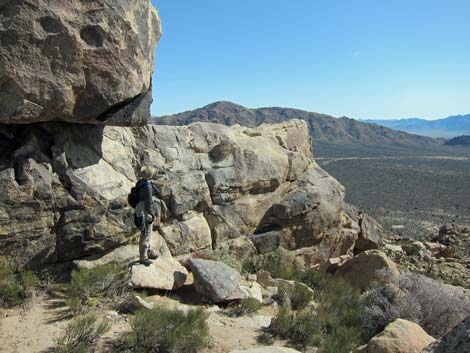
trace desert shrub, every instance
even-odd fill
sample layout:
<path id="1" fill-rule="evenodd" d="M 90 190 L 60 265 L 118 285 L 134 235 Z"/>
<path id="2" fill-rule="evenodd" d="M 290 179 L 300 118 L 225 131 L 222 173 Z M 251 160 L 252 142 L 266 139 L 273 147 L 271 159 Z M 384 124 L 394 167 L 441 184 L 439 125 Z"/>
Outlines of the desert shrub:
<path id="1" fill-rule="evenodd" d="M 29 271 L 24 271 L 16 275 L 11 268 L 6 267 L 4 268 L 0 268 L 0 306 L 13 306 L 21 304 L 28 300 L 34 293 L 39 281 L 36 275 Z"/>
<path id="2" fill-rule="evenodd" d="M 390 323 L 400 318 L 415 322 L 420 322 L 421 309 L 415 298 L 409 293 L 402 291 L 398 286 L 387 284 L 377 284 L 371 286 L 362 298 L 362 303 L 364 314 L 362 320 L 362 325 L 365 339 L 369 339 L 381 332 Z"/>
<path id="3" fill-rule="evenodd" d="M 296 279 L 298 275 L 304 268 L 303 264 L 301 262 L 295 255 L 281 247 L 276 250 L 277 251 L 252 257 L 243 263 L 243 272 L 254 273 L 260 270 L 264 270 L 270 272 L 273 278 Z"/>
<path id="4" fill-rule="evenodd" d="M 311 301 L 313 297 L 313 293 L 307 288 L 304 286 L 297 283 L 296 282 L 295 286 L 290 288 L 289 292 L 291 307 L 295 310 L 299 310 L 305 308 Z"/>
<path id="5" fill-rule="evenodd" d="M 306 294 L 301 295 L 296 307 L 301 310 L 292 310 L 294 306 L 290 298 L 292 307 L 286 306 L 281 307 L 278 313 L 267 330 L 273 336 L 289 340 L 290 344 L 301 349 L 311 346 L 320 347 L 322 352 L 348 353 L 355 347 L 363 343 L 361 323 L 362 308 L 360 304 L 360 293 L 347 283 L 338 278 L 323 274 L 313 270 L 297 273 L 301 280 L 315 291 L 315 308 L 310 308 L 305 305 L 299 305 L 306 302 Z"/>
<path id="6" fill-rule="evenodd" d="M 253 298 L 244 298 L 238 303 L 230 307 L 229 306 L 228 314 L 232 316 L 238 316 L 249 315 L 253 314 L 258 311 L 261 307 L 262 305 L 257 299 Z"/>
<path id="7" fill-rule="evenodd" d="M 65 286 L 64 290 L 66 303 L 73 312 L 78 312 L 82 311 L 84 305 L 93 305 L 98 301 L 102 299 L 115 299 L 126 294 L 128 290 L 128 271 L 116 265 L 112 264 L 89 269 L 83 269 L 79 271 L 72 271 L 71 282 Z"/>
<path id="8" fill-rule="evenodd" d="M 169 309 L 161 307 L 157 307 L 151 310 L 144 310 L 137 312 L 131 321 L 131 325 L 132 331 L 127 340 L 127 347 L 130 352 L 147 353 L 195 353 L 209 346 L 210 341 L 209 336 L 209 328 L 207 322 L 208 314 L 201 308 L 184 312 L 176 309 Z"/>
<path id="9" fill-rule="evenodd" d="M 289 308 L 284 306 L 279 309 L 277 315 L 273 319 L 267 331 L 272 334 L 282 339 L 288 339 L 292 331 L 294 325 L 295 315 L 293 311 Z"/>
<path id="10" fill-rule="evenodd" d="M 316 317 L 315 312 L 311 310 L 305 309 L 297 312 L 291 328 L 289 340 L 297 347 L 320 347 L 323 339 L 322 334 L 322 328 Z"/>
<path id="11" fill-rule="evenodd" d="M 426 332 L 435 337 L 441 337 L 470 314 L 470 304 L 460 289 L 443 284 L 426 276 L 412 273 L 405 273 L 400 276 L 398 283 L 394 284 L 375 284 L 364 294 L 362 306 L 364 311 L 363 324 L 365 336 L 369 338 L 382 331 L 384 327 L 397 318 L 407 319 L 420 325 Z"/>
<path id="12" fill-rule="evenodd" d="M 417 246 L 413 245 L 413 242 L 409 240 L 405 240 L 402 245 L 403 250 L 405 251 L 406 255 L 411 256 L 419 256 L 420 250 Z"/>
<path id="13" fill-rule="evenodd" d="M 304 285 L 297 282 L 293 286 L 289 285 L 282 285 L 279 287 L 278 292 L 273 298 L 282 306 L 290 307 L 294 310 L 299 310 L 305 308 L 311 301 L 313 297 L 312 291 Z"/>
<path id="14" fill-rule="evenodd" d="M 441 337 L 463 320 L 470 315 L 470 303 L 466 298 L 463 292 L 462 288 L 450 286 L 422 275 L 411 273 L 406 273 L 401 275 L 399 285 L 402 290 L 407 291 L 417 302 L 421 310 L 420 318 L 418 323 L 424 328 L 426 332 L 435 337 Z"/>
<path id="15" fill-rule="evenodd" d="M 67 325 L 64 332 L 55 342 L 55 347 L 53 350 L 54 353 L 91 353 L 96 352 L 97 343 L 100 337 L 109 330 L 109 325 L 106 321 L 98 322 L 95 315 L 88 315 L 81 317 L 77 317 Z"/>

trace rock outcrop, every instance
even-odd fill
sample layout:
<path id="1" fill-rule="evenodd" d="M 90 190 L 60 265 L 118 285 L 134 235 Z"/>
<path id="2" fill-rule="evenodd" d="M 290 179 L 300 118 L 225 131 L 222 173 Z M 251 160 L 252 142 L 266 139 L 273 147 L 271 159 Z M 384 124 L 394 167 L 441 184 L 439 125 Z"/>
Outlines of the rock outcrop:
<path id="1" fill-rule="evenodd" d="M 163 225 L 163 242 L 155 239 L 156 256 L 169 249 L 172 255 L 180 255 L 209 248 L 226 249 L 243 257 L 253 253 L 251 239 L 261 252 L 283 246 L 304 258 L 308 265 L 323 264 L 328 258 L 352 253 L 360 230 L 360 226 L 343 211 L 344 188 L 311 159 L 310 143 L 305 122 L 293 120 L 277 125 L 263 125 L 255 129 L 236 126 L 228 127 L 214 124 L 200 123 L 185 127 L 149 126 L 134 128 L 56 123 L 45 123 L 28 126 L 0 125 L 0 262 L 22 267 L 34 268 L 45 263 L 70 261 L 108 252 L 137 239 L 139 232 L 133 225 L 132 210 L 127 206 L 126 197 L 142 166 L 154 166 L 160 171 L 154 182 L 161 188 L 163 197 L 170 211 Z"/>
<path id="2" fill-rule="evenodd" d="M 148 121 L 151 99 L 151 77 L 154 66 L 154 55 L 157 42 L 161 35 L 160 18 L 149 0 L 120 1 L 114 0 L 103 0 L 93 1 L 83 0 L 73 1 L 39 0 L 23 1 L 7 0 L 0 2 L 0 123 L 25 124 L 46 121 L 67 121 L 77 123 L 87 123 L 125 125 L 140 125 Z"/>
<path id="3" fill-rule="evenodd" d="M 353 353 L 420 353 L 427 346 L 435 341 L 433 337 L 428 335 L 419 325 L 409 321 L 401 319 L 397 319 L 386 327 L 384 331 L 372 338 L 367 345 L 358 349 Z"/>

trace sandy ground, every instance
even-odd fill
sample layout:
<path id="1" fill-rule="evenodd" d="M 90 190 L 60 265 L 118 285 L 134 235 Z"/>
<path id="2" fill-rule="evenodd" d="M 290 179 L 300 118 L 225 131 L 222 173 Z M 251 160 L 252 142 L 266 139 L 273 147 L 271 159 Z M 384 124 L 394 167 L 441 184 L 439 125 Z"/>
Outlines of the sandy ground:
<path id="1" fill-rule="evenodd" d="M 49 353 L 54 346 L 54 341 L 62 332 L 71 319 L 60 298 L 39 298 L 25 307 L 0 311 L 0 353 Z M 213 342 L 211 348 L 203 353 L 226 353 L 236 349 L 244 349 L 259 346 L 256 340 L 263 326 L 268 325 L 274 312 L 274 308 L 264 307 L 255 315 L 242 317 L 231 317 L 216 311 L 218 307 L 206 307 L 210 314 L 208 321 Z M 111 323 L 111 329 L 100 341 L 101 351 L 112 352 L 115 345 L 130 329 L 127 315 L 118 315 L 114 310 L 96 310 L 96 315 L 100 318 L 105 318 Z M 153 296 L 145 299 L 149 302 L 163 304 L 168 307 L 190 308 L 192 306 L 182 304 L 178 301 L 169 297 Z"/>

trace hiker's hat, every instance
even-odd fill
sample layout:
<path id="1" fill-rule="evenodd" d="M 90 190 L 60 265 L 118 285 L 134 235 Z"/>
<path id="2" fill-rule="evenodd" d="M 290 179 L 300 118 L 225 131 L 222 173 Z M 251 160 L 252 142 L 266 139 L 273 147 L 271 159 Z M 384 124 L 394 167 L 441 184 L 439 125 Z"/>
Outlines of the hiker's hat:
<path id="1" fill-rule="evenodd" d="M 157 170 L 155 168 L 147 166 L 143 167 L 142 167 L 140 171 L 141 177 L 144 179 L 149 180 L 153 179 L 156 175 L 157 174 Z"/>

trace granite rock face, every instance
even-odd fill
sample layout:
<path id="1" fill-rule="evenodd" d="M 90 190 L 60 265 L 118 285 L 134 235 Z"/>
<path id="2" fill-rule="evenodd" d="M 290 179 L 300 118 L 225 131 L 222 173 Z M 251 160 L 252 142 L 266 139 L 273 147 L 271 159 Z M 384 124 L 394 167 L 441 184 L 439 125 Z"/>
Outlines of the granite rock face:
<path id="1" fill-rule="evenodd" d="M 113 0 L 79 1 L 33 0 L 27 1 L 5 0 L 0 2 L 0 123 L 15 124 L 24 124 L 48 121 L 65 121 L 77 123 L 87 123 L 123 125 L 140 125 L 148 121 L 151 98 L 151 76 L 153 71 L 155 49 L 161 34 L 160 20 L 157 11 L 148 0 L 123 1 Z"/>
<path id="2" fill-rule="evenodd" d="M 331 257 L 352 253 L 360 227 L 343 212 L 344 188 L 311 159 L 310 143 L 305 122 L 293 120 L 275 125 L 263 125 L 255 129 L 236 126 L 228 127 L 214 124 L 198 123 L 185 127 L 149 126 L 134 128 L 57 123 L 44 123 L 27 126 L 0 125 L 0 262 L 33 268 L 45 263 L 70 261 L 105 253 L 136 240 L 140 232 L 133 226 L 132 209 L 127 206 L 126 196 L 138 177 L 142 166 L 153 166 L 160 172 L 154 181 L 160 188 L 169 212 L 162 225 L 164 244 L 155 244 L 156 250 L 168 247 L 172 255 L 180 255 L 209 248 L 228 249 L 243 256 L 254 251 L 250 239 L 258 246 L 255 238 L 269 238 L 272 244 L 296 251 L 311 265 L 324 262 Z"/>

